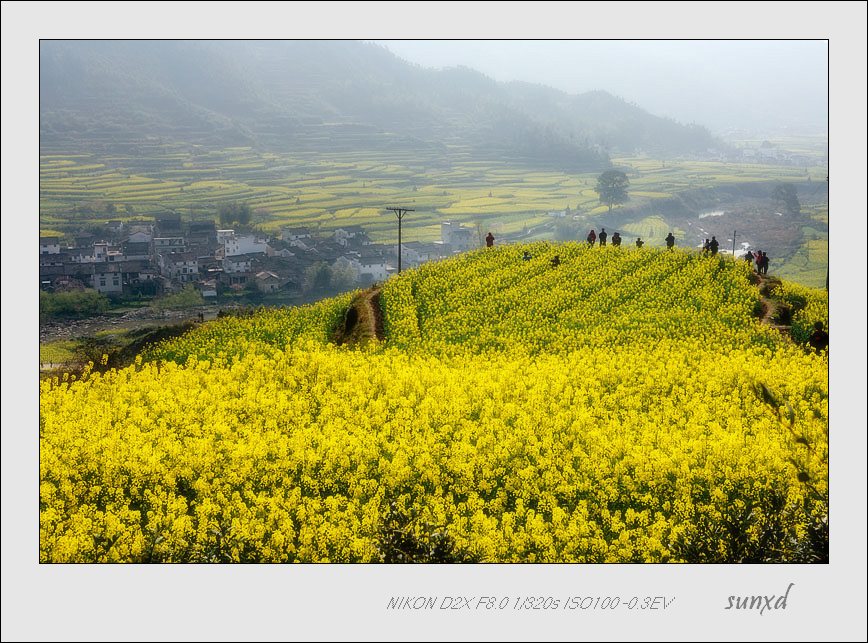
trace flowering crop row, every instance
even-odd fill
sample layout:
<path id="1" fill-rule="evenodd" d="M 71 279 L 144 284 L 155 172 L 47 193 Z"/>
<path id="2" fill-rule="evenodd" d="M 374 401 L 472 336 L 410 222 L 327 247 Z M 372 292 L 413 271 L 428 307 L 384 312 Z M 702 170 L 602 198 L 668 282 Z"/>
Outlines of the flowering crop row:
<path id="1" fill-rule="evenodd" d="M 591 346 L 641 345 L 667 338 L 678 338 L 720 349 L 757 345 L 771 347 L 780 343 L 775 333 L 757 323 L 753 313 L 759 294 L 747 279 L 749 269 L 740 263 L 685 252 L 588 247 L 584 244 L 509 246 L 469 253 L 445 264 L 426 264 L 387 283 L 384 289 L 388 337 L 393 344 L 407 348 L 423 346 L 438 353 L 452 345 L 470 351 L 511 350 L 533 353 L 570 351 Z M 525 249 L 532 253 L 529 262 L 521 259 Z M 553 266 L 551 260 L 557 254 L 561 265 Z"/>
<path id="2" fill-rule="evenodd" d="M 456 550 L 483 561 L 607 561 L 726 560 L 796 555 L 788 544 L 801 537 L 817 501 L 799 475 L 805 472 L 821 498 L 826 492 L 826 389 L 819 357 L 793 349 L 772 355 L 733 353 L 719 358 L 713 369 L 675 342 L 664 342 L 644 353 L 615 349 L 518 359 L 506 354 L 481 362 L 472 357 L 413 357 L 390 348 L 366 352 L 306 343 L 285 351 L 246 356 L 230 365 L 221 360 L 139 365 L 74 382 L 45 381 L 41 393 L 41 559 L 55 561 L 368 561 L 381 559 L 383 527 L 391 511 L 403 517 L 417 539 L 441 529 L 453 540 Z M 793 406 L 793 429 L 756 393 L 756 373 L 775 384 L 775 394 Z M 778 553 L 765 541 L 772 526 L 779 532 Z M 705 533 L 709 523 L 723 532 Z"/>
<path id="3" fill-rule="evenodd" d="M 783 282 L 780 286 L 775 287 L 773 294 L 791 307 L 795 312 L 792 317 L 792 334 L 794 341 L 800 344 L 806 344 L 816 322 L 822 322 L 825 328 L 828 328 L 828 291 L 810 288 L 790 282 Z"/>
<path id="4" fill-rule="evenodd" d="M 343 561 L 444 560 L 582 562 L 811 560 L 810 544 L 825 523 L 828 503 L 827 357 L 806 351 L 761 326 L 751 314 L 758 296 L 741 264 L 677 252 L 536 245 L 476 252 L 402 274 L 384 286 L 387 339 L 357 349 L 327 343 L 351 296 L 289 311 L 265 311 L 251 318 L 221 320 L 158 346 L 129 368 L 42 381 L 40 399 L 40 559 L 44 561 Z"/>

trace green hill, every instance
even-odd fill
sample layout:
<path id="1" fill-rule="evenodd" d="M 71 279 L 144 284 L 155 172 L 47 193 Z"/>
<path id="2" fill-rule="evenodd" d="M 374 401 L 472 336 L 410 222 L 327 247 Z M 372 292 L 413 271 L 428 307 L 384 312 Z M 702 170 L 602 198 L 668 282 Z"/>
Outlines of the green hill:
<path id="1" fill-rule="evenodd" d="M 441 154 L 458 145 L 473 150 L 474 158 L 510 158 L 548 166 L 595 170 L 608 164 L 607 153 L 642 151 L 662 155 L 705 153 L 709 147 L 722 147 L 704 128 L 685 126 L 648 113 L 604 92 L 573 95 L 533 85 L 498 83 L 480 73 L 464 68 L 431 71 L 407 63 L 377 45 L 348 41 L 45 41 L 40 42 L 40 139 L 43 150 L 122 152 L 146 140 L 206 145 L 216 148 L 250 145 L 263 150 L 324 153 L 351 150 L 436 150 Z"/>

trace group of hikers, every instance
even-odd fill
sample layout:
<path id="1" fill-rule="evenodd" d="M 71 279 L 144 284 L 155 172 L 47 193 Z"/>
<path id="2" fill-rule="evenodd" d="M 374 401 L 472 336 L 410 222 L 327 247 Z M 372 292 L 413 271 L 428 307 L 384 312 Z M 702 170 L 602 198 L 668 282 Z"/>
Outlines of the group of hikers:
<path id="1" fill-rule="evenodd" d="M 607 246 L 608 234 L 604 227 L 598 235 L 593 228 L 588 234 L 586 238 L 589 246 L 593 247 L 598 240 L 601 247 Z M 617 230 L 612 236 L 611 240 L 612 246 L 621 247 L 622 238 Z M 665 239 L 667 248 L 671 250 L 675 244 L 675 237 L 671 231 Z M 642 248 L 645 243 L 639 236 L 635 241 L 636 248 Z"/>
<path id="2" fill-rule="evenodd" d="M 767 274 L 769 262 L 766 252 L 762 251 L 753 252 L 748 249 L 743 258 L 755 265 L 756 272 L 763 275 Z M 592 247 L 598 242 L 601 247 L 606 246 L 609 238 L 605 228 L 601 228 L 599 235 L 592 228 L 586 238 L 588 244 Z M 720 244 L 714 235 L 710 239 L 706 238 L 701 251 L 703 255 L 717 256 Z M 669 250 L 673 249 L 676 240 L 671 230 L 665 238 L 666 245 Z M 622 242 L 620 234 L 616 230 L 611 237 L 611 246 L 620 247 Z M 494 247 L 495 236 L 489 231 L 485 239 L 487 248 Z M 640 237 L 636 237 L 635 244 L 636 248 L 642 248 L 645 243 Z M 552 261 L 554 266 L 560 265 L 560 259 L 557 255 Z M 526 262 L 531 258 L 530 254 L 525 250 L 523 258 Z"/>
<path id="3" fill-rule="evenodd" d="M 598 237 L 593 228 L 588 235 L 587 240 L 590 246 L 593 246 L 596 241 L 599 240 L 600 246 L 606 246 L 608 235 L 603 227 Z M 620 234 L 616 231 L 612 236 L 611 242 L 614 247 L 620 247 L 622 240 Z M 637 247 L 641 247 L 640 243 L 641 239 L 637 239 Z"/>
<path id="4" fill-rule="evenodd" d="M 702 254 L 710 254 L 714 257 L 717 253 L 719 248 L 719 243 L 714 235 L 713 235 L 711 239 L 706 238 L 702 249 Z"/>
<path id="5" fill-rule="evenodd" d="M 816 322 L 813 332 L 808 341 L 809 345 L 819 352 L 825 349 L 828 345 L 829 337 L 822 322 Z M 758 274 L 767 274 L 768 268 L 768 257 L 764 251 L 753 252 L 748 250 L 745 255 L 746 260 L 756 264 L 756 270 Z M 601 246 L 605 246 L 608 235 L 603 227 L 599 235 L 592 229 L 588 235 L 587 240 L 592 247 L 598 239 Z M 702 249 L 702 253 L 714 256 L 718 253 L 719 243 L 713 235 L 710 240 L 706 239 Z M 666 238 L 666 245 L 671 251 L 676 241 L 671 231 Z M 612 236 L 612 246 L 621 246 L 621 237 L 617 231 Z M 555 268 L 561 264 L 560 255 L 555 255 L 550 261 L 551 265 Z M 493 235 L 490 231 L 486 237 L 487 247 L 493 247 L 494 241 Z M 533 255 L 527 250 L 523 250 L 522 261 L 530 261 Z M 641 237 L 637 237 L 635 244 L 637 248 L 641 248 L 644 244 Z"/>
<path id="6" fill-rule="evenodd" d="M 747 250 L 744 256 L 744 258 L 748 263 L 754 267 L 757 274 L 766 275 L 768 271 L 769 260 L 765 251 L 758 251 L 754 252 Z"/>

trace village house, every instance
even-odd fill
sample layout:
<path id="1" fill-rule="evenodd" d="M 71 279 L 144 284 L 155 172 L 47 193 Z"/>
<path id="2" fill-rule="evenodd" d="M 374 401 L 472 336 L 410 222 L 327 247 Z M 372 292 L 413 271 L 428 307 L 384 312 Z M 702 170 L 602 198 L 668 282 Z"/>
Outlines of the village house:
<path id="1" fill-rule="evenodd" d="M 249 280 L 253 278 L 253 273 L 249 270 L 231 270 L 227 271 L 224 267 L 224 271 L 219 276 L 219 283 L 226 287 L 238 289 L 242 288 L 247 284 Z"/>
<path id="2" fill-rule="evenodd" d="M 190 222 L 188 228 L 187 240 L 190 245 L 195 245 L 208 246 L 217 245 L 217 231 L 216 226 L 213 220 L 199 220 Z"/>
<path id="3" fill-rule="evenodd" d="M 59 237 L 49 236 L 44 237 L 40 237 L 39 241 L 40 255 L 49 254 L 59 254 L 61 250 L 60 239 Z"/>
<path id="4" fill-rule="evenodd" d="M 276 274 L 269 271 L 260 271 L 255 276 L 255 283 L 256 287 L 260 292 L 267 293 L 277 292 L 281 286 L 281 278 Z"/>
<path id="5" fill-rule="evenodd" d="M 105 241 L 101 241 L 93 244 L 92 253 L 92 260 L 95 262 L 115 262 L 123 260 L 123 255 L 121 248 Z"/>
<path id="6" fill-rule="evenodd" d="M 416 265 L 441 258 L 447 254 L 446 250 L 442 244 L 417 242 L 402 243 L 402 263 Z"/>
<path id="7" fill-rule="evenodd" d="M 75 263 L 85 263 L 93 260 L 93 247 L 74 247 L 72 248 L 67 248 L 65 252 L 68 257 L 70 262 Z"/>
<path id="8" fill-rule="evenodd" d="M 183 283 L 198 281 L 198 261 L 195 254 L 188 252 L 176 252 L 174 253 L 165 253 L 158 255 L 158 264 L 161 275 L 171 280 Z"/>
<path id="9" fill-rule="evenodd" d="M 241 255 L 233 255 L 225 257 L 222 262 L 223 272 L 229 274 L 244 273 L 248 273 L 252 271 L 252 267 L 255 259 L 255 255 L 245 254 Z"/>
<path id="10" fill-rule="evenodd" d="M 235 256 L 249 254 L 266 254 L 269 249 L 266 240 L 250 235 L 234 235 L 225 239 L 223 246 L 224 250 L 224 257 Z"/>
<path id="11" fill-rule="evenodd" d="M 67 263 L 71 263 L 69 255 L 64 252 L 59 253 L 41 254 L 39 257 L 39 261 L 40 271 L 48 267 L 62 267 Z"/>
<path id="12" fill-rule="evenodd" d="M 200 275 L 213 270 L 218 270 L 222 271 L 223 259 L 219 259 L 212 255 L 197 255 L 197 259 L 199 268 Z"/>
<path id="13" fill-rule="evenodd" d="M 281 233 L 281 239 L 288 242 L 304 240 L 310 240 L 312 236 L 310 229 L 306 227 L 293 227 L 289 228 L 284 228 Z"/>
<path id="14" fill-rule="evenodd" d="M 335 260 L 334 266 L 348 267 L 353 273 L 358 284 L 367 284 L 385 280 L 394 269 L 382 252 L 364 250 L 358 251 L 352 251 Z"/>
<path id="15" fill-rule="evenodd" d="M 154 237 L 152 241 L 153 251 L 154 256 L 175 252 L 182 252 L 186 251 L 186 239 L 182 236 L 174 236 L 170 237 Z"/>
<path id="16" fill-rule="evenodd" d="M 148 239 L 145 240 L 149 242 L 153 235 L 153 231 L 154 225 L 153 221 L 139 220 L 133 220 L 127 222 L 126 232 L 128 236 L 128 239 L 134 235 L 141 233 L 147 235 Z M 143 241 L 140 239 L 135 239 L 136 242 Z"/>
<path id="17" fill-rule="evenodd" d="M 367 234 L 361 226 L 346 226 L 335 230 L 333 235 L 334 241 L 344 247 L 354 246 L 353 247 L 368 245 L 371 241 Z"/>
<path id="18" fill-rule="evenodd" d="M 92 248 L 93 244 L 95 240 L 95 236 L 91 233 L 87 232 L 78 232 L 74 237 L 74 243 L 76 247 L 81 247 Z"/>
<path id="19" fill-rule="evenodd" d="M 120 220 L 110 220 L 105 225 L 105 229 L 113 238 L 117 238 L 124 233 L 124 222 Z"/>
<path id="20" fill-rule="evenodd" d="M 296 253 L 292 252 L 287 248 L 283 248 L 279 247 L 277 248 L 273 248 L 269 256 L 274 257 L 286 259 L 291 258 L 296 256 Z"/>
<path id="21" fill-rule="evenodd" d="M 369 253 L 361 252 L 358 260 L 359 266 L 359 280 L 366 283 L 385 280 L 394 269 L 383 255 L 378 253 Z"/>
<path id="22" fill-rule="evenodd" d="M 217 289 L 217 279 L 206 279 L 198 282 L 197 286 L 203 298 L 216 298 L 218 294 Z"/>
<path id="23" fill-rule="evenodd" d="M 338 258 L 346 254 L 346 249 L 342 246 L 332 240 L 323 239 L 318 241 L 315 245 L 310 247 L 307 254 L 320 260 L 325 262 L 332 263 Z"/>
<path id="24" fill-rule="evenodd" d="M 121 251 L 125 260 L 148 260 L 150 257 L 150 244 L 147 242 L 134 242 L 128 241 L 121 245 Z"/>
<path id="25" fill-rule="evenodd" d="M 154 237 L 176 237 L 181 236 L 183 232 L 180 215 L 176 214 L 162 216 L 158 218 L 154 226 L 155 230 Z"/>
<path id="26" fill-rule="evenodd" d="M 149 232 L 141 231 L 135 231 L 127 236 L 126 243 L 144 243 L 148 244 L 152 241 L 153 237 Z"/>
<path id="27" fill-rule="evenodd" d="M 112 265 L 98 266 L 94 265 L 91 280 L 91 287 L 103 294 L 110 295 L 119 295 L 123 293 L 123 284 L 122 269 L 120 265 Z"/>
<path id="28" fill-rule="evenodd" d="M 478 234 L 476 230 L 451 221 L 445 221 L 441 223 L 441 240 L 442 244 L 447 245 L 452 252 L 463 252 L 474 248 L 479 245 Z"/>

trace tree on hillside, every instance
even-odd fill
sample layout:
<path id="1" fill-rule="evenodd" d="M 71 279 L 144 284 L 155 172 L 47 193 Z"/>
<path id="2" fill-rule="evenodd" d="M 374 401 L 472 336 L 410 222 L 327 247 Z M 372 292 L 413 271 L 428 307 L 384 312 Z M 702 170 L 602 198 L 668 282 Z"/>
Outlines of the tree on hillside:
<path id="1" fill-rule="evenodd" d="M 220 224 L 225 227 L 235 224 L 246 225 L 250 222 L 251 214 L 251 209 L 249 204 L 244 203 L 232 202 L 232 203 L 221 205 L 219 209 Z"/>
<path id="2" fill-rule="evenodd" d="M 304 272 L 304 288 L 306 292 L 315 291 L 321 291 L 326 290 L 329 286 L 331 281 L 332 273 L 331 267 L 326 263 L 321 261 L 313 264 L 307 267 Z"/>
<path id="3" fill-rule="evenodd" d="M 600 202 L 607 205 L 610 213 L 614 205 L 624 203 L 629 199 L 627 189 L 629 186 L 629 180 L 625 173 L 618 170 L 607 170 L 598 177 L 595 189 L 599 196 Z"/>
<path id="4" fill-rule="evenodd" d="M 792 183 L 780 183 L 775 186 L 772 195 L 775 201 L 783 204 L 789 214 L 798 215 L 801 210 L 796 188 Z"/>

